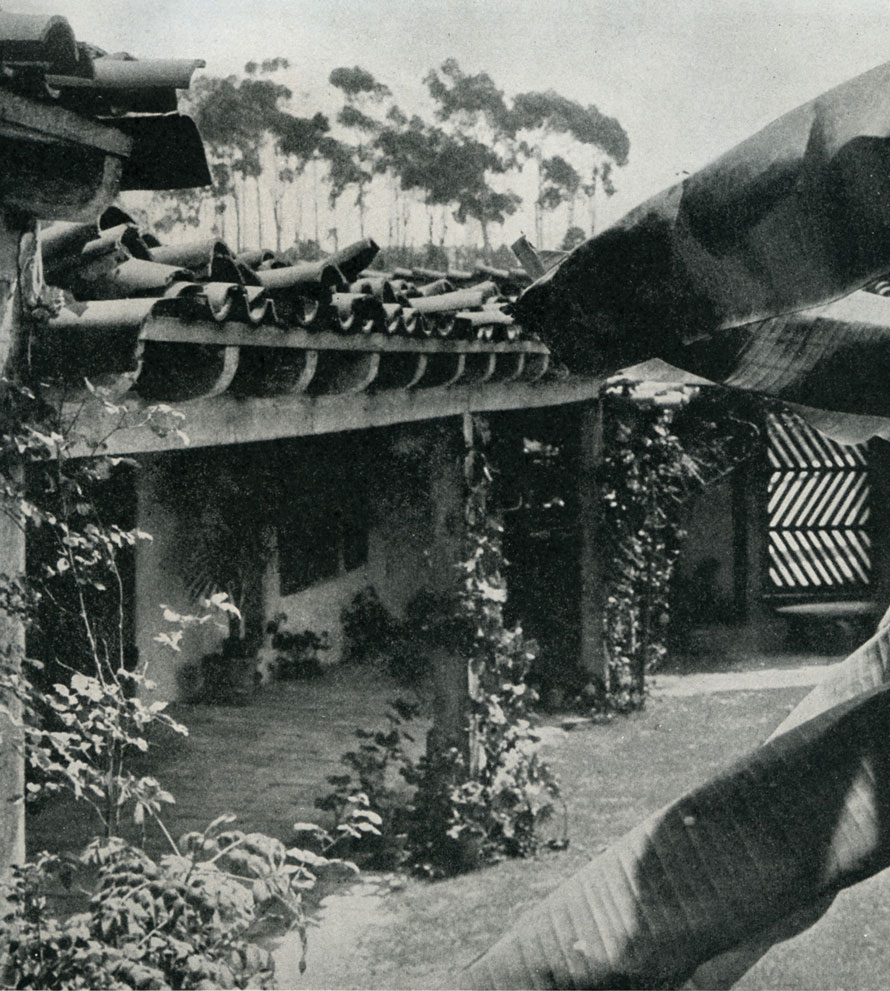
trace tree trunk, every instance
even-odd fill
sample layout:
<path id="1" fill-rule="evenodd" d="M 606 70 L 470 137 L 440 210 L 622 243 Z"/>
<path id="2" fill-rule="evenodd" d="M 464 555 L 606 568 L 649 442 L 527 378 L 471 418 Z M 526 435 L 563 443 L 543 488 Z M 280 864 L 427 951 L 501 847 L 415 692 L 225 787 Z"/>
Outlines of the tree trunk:
<path id="1" fill-rule="evenodd" d="M 264 247 L 264 234 L 262 208 L 261 190 L 259 177 L 254 177 L 256 206 L 257 218 L 257 224 L 258 242 L 256 246 L 261 249 Z"/>
<path id="2" fill-rule="evenodd" d="M 236 184 L 233 183 L 232 192 L 232 196 L 234 208 L 236 225 L 235 237 L 236 243 L 236 252 L 240 252 L 243 248 L 242 235 L 242 215 L 240 197 Z"/>
<path id="3" fill-rule="evenodd" d="M 591 191 L 589 195 L 589 234 L 591 237 L 595 234 L 596 224 L 596 196 L 599 184 L 598 179 L 598 166 L 594 164 L 592 174 Z"/>
<path id="4" fill-rule="evenodd" d="M 407 234 L 411 218 L 411 199 L 405 198 L 402 205 L 401 238 L 402 247 L 405 248 L 407 244 Z"/>
<path id="5" fill-rule="evenodd" d="M 283 224 L 282 217 L 282 197 L 278 197 L 273 200 L 273 219 L 275 230 L 275 247 L 276 253 L 280 253 L 282 249 L 282 228 Z"/>
<path id="6" fill-rule="evenodd" d="M 227 238 L 227 206 L 224 198 L 214 197 L 213 201 L 214 221 L 213 221 L 215 230 L 218 230 L 220 238 L 225 242 Z"/>
<path id="7" fill-rule="evenodd" d="M 294 232 L 294 244 L 303 238 L 304 204 L 302 182 L 301 187 L 298 191 L 296 198 L 296 212 Z"/>
<path id="8" fill-rule="evenodd" d="M 318 199 L 319 201 L 318 190 L 318 158 L 314 157 L 312 162 L 313 182 L 313 200 L 314 222 L 314 238 L 316 245 L 320 245 L 319 222 Z"/>
<path id="9" fill-rule="evenodd" d="M 484 220 L 480 220 L 480 225 L 483 242 L 483 253 L 486 261 L 489 261 L 491 256 L 491 248 L 489 234 L 488 223 Z"/>
<path id="10" fill-rule="evenodd" d="M 389 216 L 389 237 L 388 242 L 390 246 L 395 246 L 398 242 L 402 217 L 404 213 L 403 194 L 400 188 L 398 178 L 394 173 L 390 177 L 392 204 L 392 209 Z"/>

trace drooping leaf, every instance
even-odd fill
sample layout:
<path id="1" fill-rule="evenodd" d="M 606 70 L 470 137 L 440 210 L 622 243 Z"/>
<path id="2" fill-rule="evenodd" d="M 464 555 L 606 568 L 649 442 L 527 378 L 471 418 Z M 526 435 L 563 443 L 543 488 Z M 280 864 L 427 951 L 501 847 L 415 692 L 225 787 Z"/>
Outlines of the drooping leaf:
<path id="1" fill-rule="evenodd" d="M 886 683 L 890 674 L 890 638 L 886 615 L 879 625 L 877 633 L 841 663 L 828 670 L 826 676 L 793 710 L 771 735 L 773 739 L 837 705 L 855 698 L 863 693 Z M 814 924 L 830 908 L 834 895 L 829 896 L 782 920 L 772 929 L 761 934 L 753 940 L 735 947 L 730 951 L 702 964 L 693 975 L 692 983 L 699 988 L 729 988 L 776 943 L 789 938 Z"/>
<path id="2" fill-rule="evenodd" d="M 890 638 L 884 630 L 856 653 L 800 713 L 804 715 L 827 702 L 829 709 L 785 730 L 748 757 L 651 817 L 561 886 L 457 979 L 462 988 L 596 988 L 678 986 L 706 962 L 744 943 L 752 962 L 776 939 L 800 929 L 818 916 L 834 893 L 890 864 L 890 756 L 885 743 L 890 726 L 890 686 L 870 687 L 887 668 Z"/>

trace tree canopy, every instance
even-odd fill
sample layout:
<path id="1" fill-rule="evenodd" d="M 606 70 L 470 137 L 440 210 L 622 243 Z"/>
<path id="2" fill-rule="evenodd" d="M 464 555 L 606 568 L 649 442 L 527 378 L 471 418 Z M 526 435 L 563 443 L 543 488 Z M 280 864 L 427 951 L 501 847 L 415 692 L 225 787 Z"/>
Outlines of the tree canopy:
<path id="1" fill-rule="evenodd" d="M 341 104 L 335 110 L 302 107 L 286 82 L 291 60 L 280 56 L 246 63 L 242 75 L 200 78 L 189 95 L 189 106 L 207 146 L 214 183 L 211 189 L 184 198 L 160 193 L 154 200 L 162 227 L 207 225 L 242 248 L 264 240 L 264 222 L 271 220 L 277 250 L 307 241 L 319 245 L 323 228 L 336 239 L 338 226 L 358 223 L 363 237 L 368 211 L 387 211 L 390 241 L 404 245 L 417 236 L 419 216 L 426 214 L 429 245 L 445 246 L 454 221 L 491 253 L 491 230 L 532 208 L 538 247 L 558 247 L 569 229 L 583 229 L 575 212 L 584 203 L 594 224 L 596 197 L 614 193 L 613 172 L 629 161 L 629 138 L 617 119 L 551 90 L 506 95 L 488 72 L 465 72 L 453 57 L 427 72 L 423 79 L 429 101 L 425 111 L 403 112 L 389 86 L 361 66 L 342 66 L 332 69 L 326 82 Z M 531 163 L 538 183 L 535 196 L 519 191 L 530 182 L 522 173 Z"/>

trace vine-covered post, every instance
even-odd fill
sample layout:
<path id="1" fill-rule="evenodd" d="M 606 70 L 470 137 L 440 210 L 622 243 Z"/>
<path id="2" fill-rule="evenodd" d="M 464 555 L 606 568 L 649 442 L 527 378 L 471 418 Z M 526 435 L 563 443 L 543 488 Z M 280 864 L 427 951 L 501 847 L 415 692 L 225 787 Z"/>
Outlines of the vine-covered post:
<path id="1" fill-rule="evenodd" d="M 603 457 L 603 402 L 596 401 L 579 405 L 577 414 L 578 456 L 577 476 L 580 542 L 580 666 L 590 680 L 605 683 L 607 676 L 607 665 L 603 629 L 605 586 L 603 571 L 606 556 L 598 538 L 601 518 L 600 493 L 597 481 L 597 473 Z"/>
<path id="2" fill-rule="evenodd" d="M 10 397 L 4 383 L 14 378 L 16 358 L 20 347 L 23 321 L 20 271 L 29 270 L 34 248 L 34 236 L 27 232 L 28 220 L 20 215 L 0 211 L 0 372 L 4 385 L 2 389 L 3 421 L 10 416 Z M 24 803 L 24 760 L 19 701 L 10 693 L 5 693 L 0 702 L 0 876 L 7 873 L 11 864 L 24 862 L 25 854 Z M 0 515 L 0 567 L 7 589 L 25 573 L 25 536 L 13 507 L 6 505 Z M 24 627 L 11 597 L 8 593 L 0 605 L 0 657 L 7 677 L 14 678 L 18 675 L 24 650 Z M 2 469 L 6 501 L 12 496 L 10 490 L 20 482 L 23 470 L 13 451 L 6 449 Z"/>
<path id="3" fill-rule="evenodd" d="M 459 425 L 441 430 L 436 438 L 431 455 L 431 483 L 435 516 L 433 545 L 431 551 L 434 580 L 441 581 L 443 591 L 450 591 L 455 581 L 455 566 L 461 555 L 465 538 L 465 497 L 467 484 L 464 452 L 472 447 L 473 431 L 472 417 L 466 414 Z M 462 753 L 470 768 L 478 763 L 477 747 L 474 743 L 471 724 L 475 679 L 472 667 L 462 652 L 442 646 L 432 651 L 434 698 L 433 728 L 429 740 L 429 752 L 443 752 L 453 747 Z"/>

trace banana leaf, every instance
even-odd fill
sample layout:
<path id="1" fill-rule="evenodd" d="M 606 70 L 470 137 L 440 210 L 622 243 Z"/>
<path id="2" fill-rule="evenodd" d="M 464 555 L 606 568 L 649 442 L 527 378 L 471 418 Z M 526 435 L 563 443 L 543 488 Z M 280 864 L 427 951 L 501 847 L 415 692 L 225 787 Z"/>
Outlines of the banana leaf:
<path id="1" fill-rule="evenodd" d="M 775 942 L 806 928 L 826 910 L 836 892 L 890 865 L 890 685 L 890 627 L 883 628 L 844 662 L 795 709 L 764 746 L 646 820 L 557 889 L 457 978 L 457 986 L 469 988 L 660 988 L 681 986 L 728 987 Z"/>
<path id="2" fill-rule="evenodd" d="M 515 307 L 516 320 L 537 333 L 572 370 L 599 374 L 657 356 L 683 366 L 684 346 L 735 328 L 837 300 L 887 272 L 890 222 L 890 62 L 854 78 L 787 113 L 684 180 L 633 209 L 612 226 L 584 242 L 532 284 L 519 298 Z"/>

